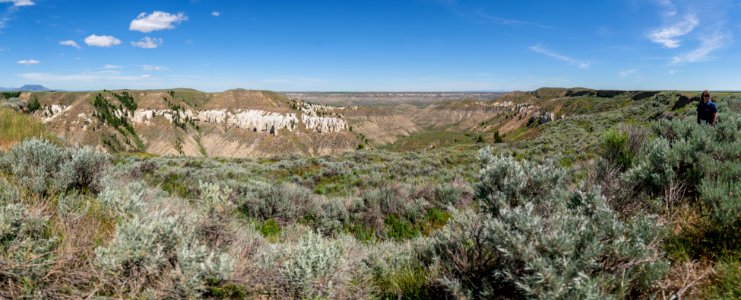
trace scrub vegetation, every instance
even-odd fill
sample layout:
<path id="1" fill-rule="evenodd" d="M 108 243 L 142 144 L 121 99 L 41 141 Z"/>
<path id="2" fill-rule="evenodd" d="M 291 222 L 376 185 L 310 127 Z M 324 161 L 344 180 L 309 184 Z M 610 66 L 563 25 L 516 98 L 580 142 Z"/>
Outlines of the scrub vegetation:
<path id="1" fill-rule="evenodd" d="M 738 298 L 741 293 L 741 154 L 741 98 L 733 94 L 721 95 L 718 104 L 721 113 L 716 127 L 695 124 L 693 105 L 677 106 L 678 93 L 666 92 L 636 101 L 600 99 L 588 94 L 567 99 L 569 117 L 507 133 L 445 133 L 462 143 L 441 143 L 424 151 L 409 151 L 431 135 L 408 136 L 395 146 L 359 150 L 335 156 L 235 159 L 96 152 L 92 147 L 64 147 L 29 116 L 9 108 L 0 108 L 0 144 L 11 139 L 17 143 L 0 154 L 0 298 L 103 298 L 354 299 L 490 299 L 615 299 Z M 111 103 L 96 98 L 96 116 L 128 130 L 110 111 Z M 126 109 L 136 108 L 128 94 L 115 95 Z"/>

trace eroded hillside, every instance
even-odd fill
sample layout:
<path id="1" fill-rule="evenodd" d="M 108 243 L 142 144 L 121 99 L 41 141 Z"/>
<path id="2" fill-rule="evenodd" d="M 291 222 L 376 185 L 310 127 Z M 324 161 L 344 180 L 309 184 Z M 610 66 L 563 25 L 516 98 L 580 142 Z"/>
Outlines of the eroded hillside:
<path id="1" fill-rule="evenodd" d="M 500 139 L 512 142 L 537 140 L 543 131 L 555 126 L 543 126 L 556 121 L 581 126 L 591 118 L 601 119 L 606 117 L 595 115 L 625 110 L 657 97 L 667 98 L 676 107 L 697 100 L 682 95 L 643 91 L 609 91 L 582 89 L 543 88 L 532 92 L 513 92 L 494 99 L 469 98 L 456 100 L 438 101 L 441 96 L 434 94 L 429 104 L 409 103 L 390 103 L 388 98 L 380 105 L 353 105 L 362 95 L 342 94 L 348 97 L 344 103 L 336 99 L 341 94 L 281 94 L 267 91 L 231 90 L 219 93 L 206 93 L 189 89 L 137 91 L 131 90 L 88 92 L 23 92 L 17 98 L 21 106 L 36 102 L 40 105 L 36 111 L 26 111 L 41 122 L 67 145 L 92 145 L 109 152 L 132 151 L 164 155 L 243 157 L 268 157 L 280 155 L 332 155 L 367 147 L 426 148 L 454 144 L 460 141 L 487 142 Z M 329 101 L 332 105 L 316 104 L 306 99 L 325 103 Z M 643 116 L 638 122 L 656 116 Z"/>

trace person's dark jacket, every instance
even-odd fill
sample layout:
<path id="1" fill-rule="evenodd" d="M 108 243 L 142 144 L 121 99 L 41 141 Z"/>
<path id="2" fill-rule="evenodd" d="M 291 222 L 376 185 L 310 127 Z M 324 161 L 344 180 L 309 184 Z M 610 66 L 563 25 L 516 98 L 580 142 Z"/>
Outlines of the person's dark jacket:
<path id="1" fill-rule="evenodd" d="M 697 107 L 697 123 L 700 124 L 704 121 L 707 123 L 711 124 L 713 123 L 714 115 L 718 112 L 716 104 L 709 99 L 707 103 L 700 102 Z"/>

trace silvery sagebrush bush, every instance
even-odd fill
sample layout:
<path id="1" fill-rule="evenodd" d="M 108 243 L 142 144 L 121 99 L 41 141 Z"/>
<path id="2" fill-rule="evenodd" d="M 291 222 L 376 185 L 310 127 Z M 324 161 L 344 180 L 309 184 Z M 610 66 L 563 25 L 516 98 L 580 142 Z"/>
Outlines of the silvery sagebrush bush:
<path id="1" fill-rule="evenodd" d="M 568 191 L 564 171 L 550 162 L 541 165 L 527 162 L 518 162 L 509 157 L 495 157 L 488 147 L 480 152 L 481 168 L 476 196 L 482 211 L 456 213 L 455 217 L 439 232 L 435 234 L 432 249 L 443 273 L 442 283 L 455 294 L 475 298 L 496 297 L 554 299 L 585 299 L 624 298 L 651 288 L 667 268 L 656 245 L 659 229 L 649 216 L 622 222 L 607 204 L 598 187 L 585 187 L 573 192 Z"/>
<path id="2" fill-rule="evenodd" d="M 217 254 L 209 250 L 195 239 L 193 219 L 184 214 L 172 211 L 166 208 L 160 208 L 121 221 L 116 228 L 113 239 L 107 246 L 96 248 L 96 264 L 102 268 L 111 285 L 116 286 L 129 284 L 133 287 L 145 287 L 149 284 L 156 285 L 158 281 L 172 278 L 175 289 L 172 294 L 187 297 L 197 296 L 204 292 L 209 283 L 219 282 L 229 278 L 234 262 L 228 254 Z M 130 290 L 135 294 L 142 291 Z"/>
<path id="3" fill-rule="evenodd" d="M 302 236 L 297 243 L 286 248 L 284 253 L 285 257 L 282 266 L 279 270 L 281 274 L 286 280 L 292 295 L 295 297 L 328 297 L 333 293 L 340 278 L 341 273 L 336 271 L 343 262 L 343 253 L 344 249 L 342 243 L 337 240 L 328 240 L 313 232 L 308 232 Z"/>
<path id="4" fill-rule="evenodd" d="M 20 203 L 0 204 L 0 261 L 5 269 L 4 272 L 15 275 L 4 278 L 10 281 L 20 278 L 28 278 L 32 280 L 39 280 L 45 275 L 54 259 L 52 253 L 59 240 L 48 233 L 48 217 L 43 216 L 39 211 L 30 209 L 27 205 Z"/>
<path id="5" fill-rule="evenodd" d="M 90 208 L 91 204 L 91 200 L 87 197 L 75 192 L 67 192 L 69 193 L 62 194 L 57 197 L 56 209 L 59 216 L 63 218 L 78 218 L 84 215 Z"/>
<path id="6" fill-rule="evenodd" d="M 256 191 L 243 194 L 242 206 L 250 216 L 257 217 L 263 219 L 275 218 L 283 220 L 292 220 L 303 215 L 304 211 L 311 205 L 312 201 L 311 192 L 304 187 L 289 183 L 285 183 L 278 185 L 270 185 L 258 187 Z"/>
<path id="7" fill-rule="evenodd" d="M 678 164 L 678 159 L 673 152 L 668 141 L 662 138 L 658 138 L 651 142 L 643 152 L 644 154 L 639 157 L 635 165 L 624 173 L 621 176 L 627 187 L 637 191 L 646 191 L 654 193 L 658 193 L 678 180 L 674 170 Z"/>
<path id="8" fill-rule="evenodd" d="M 20 198 L 20 192 L 18 188 L 3 178 L 0 178 L 0 205 L 8 204 L 17 202 Z"/>
<path id="9" fill-rule="evenodd" d="M 21 101 L 20 98 L 11 98 L 4 101 L 0 102 L 0 108 L 6 107 L 15 111 L 21 111 L 25 110 L 27 106 L 25 102 Z"/>
<path id="10" fill-rule="evenodd" d="M 24 187 L 36 193 L 44 194 L 53 190 L 53 184 L 66 155 L 66 150 L 60 148 L 47 141 L 33 138 L 26 140 L 19 144 L 14 145 L 8 154 L 12 172 Z"/>
<path id="11" fill-rule="evenodd" d="M 104 175 L 110 160 L 109 154 L 95 151 L 92 147 L 87 146 L 82 148 L 68 150 L 69 154 L 67 159 L 60 167 L 60 172 L 57 176 L 57 184 L 60 190 L 66 190 L 71 189 L 84 190 L 86 189 L 94 193 L 100 192 L 101 187 L 100 180 Z"/>
<path id="12" fill-rule="evenodd" d="M 656 195 L 678 183 L 682 184 L 689 192 L 699 196 L 711 210 L 710 215 L 716 223 L 725 227 L 735 224 L 740 221 L 741 205 L 738 180 L 741 176 L 741 125 L 741 113 L 730 108 L 738 99 L 726 98 L 718 102 L 722 110 L 715 128 L 704 124 L 698 125 L 694 120 L 694 116 L 671 120 L 662 120 L 653 124 L 653 130 L 658 137 L 650 143 L 648 149 L 639 155 L 637 164 L 625 172 L 622 177 L 629 187 Z"/>
<path id="13" fill-rule="evenodd" d="M 177 262 L 176 269 L 172 271 L 174 277 L 176 281 L 175 285 L 177 293 L 185 297 L 193 295 L 199 295 L 206 291 L 208 284 L 218 284 L 229 279 L 234 269 L 235 260 L 229 255 L 225 253 L 217 254 L 203 245 L 193 246 L 182 243 L 177 252 Z"/>
<path id="14" fill-rule="evenodd" d="M 314 223 L 313 225 L 321 232 L 326 235 L 337 233 L 341 231 L 344 225 L 350 222 L 350 215 L 344 203 L 344 199 L 336 198 L 325 199 L 323 198 L 318 198 L 311 207 L 309 213 L 312 218 Z"/>
<path id="15" fill-rule="evenodd" d="M 104 174 L 109 161 L 109 155 L 97 152 L 92 148 L 88 147 L 77 149 L 69 149 L 61 148 L 47 141 L 33 138 L 25 141 L 12 147 L 7 158 L 11 166 L 11 171 L 20 181 L 23 186 L 36 193 L 45 194 L 67 191 L 71 189 L 86 190 L 97 193 L 100 187 L 100 179 Z"/>
<path id="16" fill-rule="evenodd" d="M 154 196 L 144 183 L 139 181 L 131 182 L 122 186 L 115 184 L 115 178 L 107 177 L 105 180 L 104 188 L 98 196 L 98 199 L 105 209 L 114 215 L 128 218 L 142 214 L 148 201 L 153 201 Z"/>
<path id="17" fill-rule="evenodd" d="M 362 273 L 371 278 L 374 282 L 375 292 L 387 295 L 394 294 L 401 297 L 409 290 L 419 289 L 428 284 L 428 274 L 425 270 L 418 256 L 421 251 L 426 251 L 426 245 L 430 240 L 424 237 L 402 242 L 396 242 L 386 241 L 374 244 L 368 244 L 364 250 L 366 254 L 362 259 Z"/>
<path id="18" fill-rule="evenodd" d="M 198 207 L 205 212 L 208 217 L 213 218 L 220 216 L 224 216 L 231 211 L 233 204 L 230 198 L 233 190 L 227 186 L 223 186 L 218 184 L 199 181 L 199 187 L 201 202 L 198 203 Z"/>
<path id="19" fill-rule="evenodd" d="M 0 151 L 0 173 L 4 173 L 5 172 L 9 173 L 11 172 L 11 168 L 10 157 L 9 155 L 2 151 Z"/>

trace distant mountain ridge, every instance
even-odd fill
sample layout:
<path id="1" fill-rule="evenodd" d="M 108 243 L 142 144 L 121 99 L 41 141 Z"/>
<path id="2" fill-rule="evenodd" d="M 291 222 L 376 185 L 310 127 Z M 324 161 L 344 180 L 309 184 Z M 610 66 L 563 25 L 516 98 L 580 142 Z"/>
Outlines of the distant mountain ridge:
<path id="1" fill-rule="evenodd" d="M 0 87 L 0 91 L 32 91 L 36 92 L 43 91 L 53 91 L 53 90 L 43 86 L 44 85 L 24 85 L 19 88 L 6 88 Z"/>

